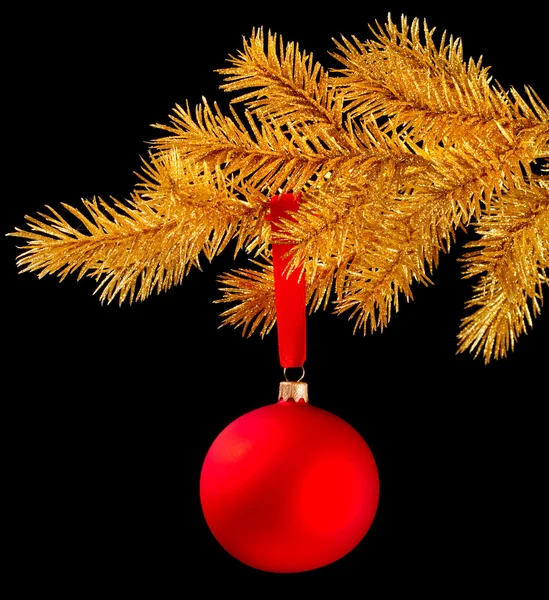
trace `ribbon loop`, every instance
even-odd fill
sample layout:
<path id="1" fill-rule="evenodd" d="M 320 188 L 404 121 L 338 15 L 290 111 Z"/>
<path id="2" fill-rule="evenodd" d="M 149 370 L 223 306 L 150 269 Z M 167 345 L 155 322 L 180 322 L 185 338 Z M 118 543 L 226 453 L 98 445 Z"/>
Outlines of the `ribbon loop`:
<path id="1" fill-rule="evenodd" d="M 295 245 L 288 243 L 272 243 L 272 249 L 275 289 L 275 300 L 280 364 L 284 368 L 303 367 L 306 356 L 306 282 L 303 267 L 298 267 L 287 275 L 286 270 L 291 258 L 288 254 Z M 288 193 L 271 197 L 271 213 L 270 217 L 272 233 L 281 231 L 280 223 L 282 218 L 293 218 L 290 213 L 299 211 L 300 195 Z"/>

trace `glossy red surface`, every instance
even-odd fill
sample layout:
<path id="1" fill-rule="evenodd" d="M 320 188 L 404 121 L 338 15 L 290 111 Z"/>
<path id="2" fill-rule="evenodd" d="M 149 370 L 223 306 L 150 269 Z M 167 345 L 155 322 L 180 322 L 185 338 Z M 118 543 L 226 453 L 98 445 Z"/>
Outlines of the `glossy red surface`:
<path id="1" fill-rule="evenodd" d="M 220 433 L 208 451 L 202 469 L 200 483 L 200 496 L 205 519 L 215 538 L 232 556 L 251 567 L 270 572 L 298 572 L 319 568 L 342 558 L 362 540 L 373 522 L 379 499 L 379 479 L 375 460 L 365 441 L 353 427 L 332 413 L 306 403 L 289 401 L 269 405 L 252 411 L 235 420 Z"/>

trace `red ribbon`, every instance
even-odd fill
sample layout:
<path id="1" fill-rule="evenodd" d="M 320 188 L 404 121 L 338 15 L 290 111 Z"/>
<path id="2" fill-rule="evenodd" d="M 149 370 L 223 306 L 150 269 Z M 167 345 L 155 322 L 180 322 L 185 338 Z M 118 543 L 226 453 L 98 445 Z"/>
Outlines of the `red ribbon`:
<path id="1" fill-rule="evenodd" d="M 277 323 L 279 356 L 281 367 L 286 368 L 303 367 L 306 356 L 306 282 L 303 268 L 296 268 L 288 276 L 285 271 L 291 257 L 284 256 L 295 246 L 289 243 L 272 243 L 272 249 L 275 291 L 275 302 Z M 279 224 L 282 218 L 293 218 L 289 213 L 298 211 L 301 195 L 287 194 L 273 196 L 270 203 L 271 207 L 270 215 L 271 227 L 273 233 L 281 231 Z"/>

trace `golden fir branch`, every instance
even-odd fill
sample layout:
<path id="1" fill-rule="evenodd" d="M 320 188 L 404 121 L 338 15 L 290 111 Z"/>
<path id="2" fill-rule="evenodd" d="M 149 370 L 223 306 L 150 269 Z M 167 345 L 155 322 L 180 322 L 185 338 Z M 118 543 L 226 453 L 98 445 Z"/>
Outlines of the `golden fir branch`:
<path id="1" fill-rule="evenodd" d="M 482 354 L 487 364 L 492 358 L 503 358 L 514 348 L 517 338 L 533 326 L 533 319 L 540 314 L 543 302 L 543 290 L 549 283 L 549 181 L 537 177 L 531 186 L 525 187 L 521 181 L 495 202 L 491 213 L 483 218 L 476 227 L 480 240 L 468 243 L 465 248 L 476 248 L 468 252 L 460 259 L 465 263 L 464 277 L 478 279 L 473 288 L 473 297 L 465 306 L 473 311 L 463 319 L 458 338 L 458 352 L 471 351 L 475 357 Z"/>
<path id="2" fill-rule="evenodd" d="M 402 17 L 401 30 L 389 19 L 385 29 L 379 27 L 375 34 L 377 39 L 362 43 L 358 39 L 335 41 L 338 52 L 331 54 L 343 64 L 342 77 L 332 77 L 333 84 L 345 95 L 346 109 L 354 118 L 373 114 L 376 119 L 390 119 L 393 124 L 404 127 L 417 139 L 421 139 L 425 147 L 434 147 L 442 142 L 445 146 L 459 144 L 460 140 L 483 136 L 487 140 L 491 140 L 497 128 L 503 131 L 508 128 L 534 129 L 546 137 L 549 112 L 532 89 L 526 86 L 527 101 L 512 87 L 508 94 L 488 73 L 488 68 L 481 67 L 481 62 L 464 62 L 462 40 L 450 38 L 446 44 L 444 33 L 439 48 L 433 41 L 434 29 L 430 31 L 424 23 L 422 40 L 420 26 L 417 19 L 409 26 L 406 17 Z"/>
<path id="3" fill-rule="evenodd" d="M 189 180 L 189 172 L 174 186 L 173 170 L 169 183 L 160 194 L 164 181 L 161 174 L 160 162 L 156 161 L 158 180 L 157 194 L 152 193 L 150 182 L 146 193 L 134 194 L 129 202 L 113 200 L 110 204 L 101 199 L 83 200 L 84 212 L 68 205 L 62 205 L 71 216 L 74 223 L 70 223 L 58 212 L 49 207 L 51 214 L 40 214 L 41 219 L 27 217 L 30 231 L 18 230 L 12 234 L 28 240 L 26 248 L 20 255 L 17 263 L 23 272 L 39 270 L 39 277 L 55 273 L 62 281 L 69 273 L 78 272 L 78 280 L 85 275 L 101 282 L 96 290 L 102 301 L 111 302 L 117 295 L 120 303 L 124 301 L 144 300 L 155 291 L 164 291 L 180 283 L 190 268 L 198 265 L 201 253 L 210 259 L 223 250 L 232 238 L 241 237 L 240 246 L 257 230 L 255 211 L 240 201 L 233 199 L 222 185 L 226 180 L 218 173 L 217 181 L 209 172 L 198 178 L 196 171 Z"/>
<path id="4" fill-rule="evenodd" d="M 218 279 L 223 297 L 215 302 L 220 303 L 230 303 L 234 305 L 220 314 L 223 319 L 222 325 L 236 327 L 242 327 L 242 336 L 250 336 L 259 328 L 261 338 L 270 332 L 276 322 L 276 315 L 274 289 L 274 277 L 272 264 L 264 260 L 260 262 L 256 260 L 250 261 L 259 268 L 237 269 L 221 275 Z"/>
<path id="5" fill-rule="evenodd" d="M 471 154 L 467 162 L 462 155 L 436 163 L 430 171 L 421 171 L 422 178 L 416 178 L 413 193 L 397 197 L 395 187 L 391 198 L 391 186 L 386 179 L 367 196 L 368 186 L 364 183 L 362 200 L 343 202 L 343 194 L 332 196 L 323 187 L 312 200 L 306 194 L 298 221 L 288 220 L 281 242 L 296 243 L 289 269 L 296 268 L 303 263 L 307 266 L 309 299 L 314 296 L 315 307 L 327 306 L 332 287 L 326 281 L 319 283 L 328 271 L 332 280 L 337 276 L 339 284 L 333 301 L 335 314 L 351 311 L 351 318 L 356 318 L 355 328 L 374 329 L 387 327 L 392 311 L 398 311 L 400 293 L 408 300 L 414 299 L 411 287 L 414 282 L 431 283 L 430 276 L 437 266 L 440 251 L 448 252 L 454 239 L 453 232 L 459 227 L 481 217 L 484 198 L 490 197 L 494 189 L 500 189 L 501 184 L 498 165 L 487 174 L 485 163 Z M 274 287 L 266 294 L 269 285 L 274 286 L 272 279 L 264 279 L 261 293 L 272 305 L 266 312 L 274 319 Z M 239 310 L 236 306 L 231 313 L 239 322 L 246 322 L 246 306 Z M 236 296 L 227 296 L 226 301 L 237 301 Z M 329 210 L 323 210 L 322 197 Z"/>
<path id="6" fill-rule="evenodd" d="M 257 329 L 262 337 L 269 333 L 276 322 L 274 275 L 270 254 L 261 255 L 261 261 L 251 260 L 255 267 L 236 269 L 221 275 L 218 279 L 223 296 L 214 302 L 233 304 L 230 308 L 221 313 L 222 326 L 231 326 L 242 329 L 242 335 L 250 337 Z M 310 314 L 320 309 L 326 310 L 333 293 L 337 296 L 341 294 L 344 283 L 346 265 L 331 260 L 331 264 L 315 265 L 314 272 L 309 268 L 311 263 L 307 263 L 305 270 L 307 285 L 306 305 Z"/>
<path id="7" fill-rule="evenodd" d="M 547 285 L 547 192 L 549 145 L 549 111 L 532 89 L 504 91 L 479 61 L 464 60 L 462 41 L 443 34 L 438 45 L 428 24 L 402 18 L 399 28 L 389 17 L 385 27 L 371 28 L 374 38 L 363 42 L 354 37 L 334 42 L 341 69 L 328 71 L 294 43 L 286 44 L 278 35 L 255 30 L 237 55 L 229 57 L 230 67 L 218 70 L 224 77 L 223 90 L 237 94 L 227 114 L 205 100 L 195 110 L 177 105 L 168 124 L 154 126 L 168 134 L 154 141 L 138 183 L 128 202 L 84 200 L 84 212 L 65 205 L 67 219 L 55 210 L 26 218 L 28 228 L 10 234 L 27 240 L 17 263 L 23 270 L 64 277 L 74 272 L 97 279 L 101 300 L 141 300 L 180 283 L 190 267 L 199 266 L 202 255 L 211 260 L 235 239 L 235 253 L 243 250 L 261 260 L 254 269 L 235 270 L 221 278 L 223 301 L 235 304 L 223 313 L 226 324 L 242 327 L 244 334 L 269 332 L 275 320 L 270 244 L 290 241 L 296 244 L 290 268 L 305 265 L 308 309 L 326 308 L 332 299 L 336 314 L 349 311 L 359 327 L 373 330 L 386 327 L 402 296 L 411 300 L 413 283 L 429 284 L 441 252 L 449 252 L 457 228 L 473 227 L 479 239 L 465 258 L 465 277 L 478 279 L 469 307 L 475 310 L 462 323 L 458 349 L 484 355 L 486 361 L 504 356 L 541 308 L 543 286 Z M 281 234 L 272 237 L 268 215 L 270 196 L 287 190 L 303 195 L 298 221 L 286 220 Z M 235 110 L 237 102 L 245 104 L 242 118 Z"/>
<path id="8" fill-rule="evenodd" d="M 277 123 L 265 122 L 259 127 L 255 117 L 249 112 L 245 113 L 248 127 L 240 120 L 232 108 L 232 118 L 224 116 L 217 105 L 212 110 L 206 102 L 196 108 L 194 117 L 189 108 L 177 107 L 170 126 L 157 126 L 169 131 L 172 135 L 159 138 L 156 143 L 158 152 L 177 151 L 183 160 L 206 163 L 211 169 L 223 164 L 224 173 L 240 180 L 246 180 L 248 185 L 260 190 L 268 197 L 282 189 L 291 189 L 298 192 L 323 179 L 328 175 L 336 177 L 356 173 L 357 169 L 366 170 L 386 161 L 405 162 L 410 161 L 412 141 L 400 139 L 394 132 L 383 132 L 374 121 L 365 121 L 360 124 L 349 122 L 344 136 L 334 137 L 322 127 L 312 124 L 300 124 L 288 123 L 283 126 Z"/>
<path id="9" fill-rule="evenodd" d="M 338 130 L 344 137 L 346 133 L 342 128 L 342 99 L 331 86 L 329 74 L 320 63 L 314 61 L 312 54 L 299 51 L 299 45 L 292 42 L 285 44 L 281 36 L 270 32 L 265 36 L 262 28 L 252 31 L 251 37 L 244 41 L 244 48 L 235 56 L 229 56 L 228 62 L 233 66 L 216 71 L 224 76 L 225 82 L 219 88 L 231 93 L 247 90 L 244 94 L 234 97 L 231 103 L 244 102 L 248 110 L 260 117 L 265 117 L 272 121 L 294 122 L 323 124 L 331 128 L 332 134 Z"/>
<path id="10" fill-rule="evenodd" d="M 433 30 L 429 30 L 425 24 L 422 32 L 418 19 L 409 28 L 407 19 L 403 16 L 400 31 L 390 19 L 384 29 L 378 26 L 377 31 L 372 30 L 377 39 L 363 42 L 356 39 L 335 41 L 337 52 L 331 53 L 344 67 L 338 71 L 344 76 L 333 79 L 335 85 L 341 87 L 349 104 L 346 108 L 356 116 L 369 113 L 373 107 L 376 118 L 400 114 L 404 111 L 413 111 L 452 118 L 476 117 L 485 120 L 496 117 L 510 116 L 505 95 L 499 88 L 493 88 L 487 69 L 472 61 L 464 63 L 461 39 L 450 38 L 446 44 L 444 33 L 439 49 L 433 42 Z"/>

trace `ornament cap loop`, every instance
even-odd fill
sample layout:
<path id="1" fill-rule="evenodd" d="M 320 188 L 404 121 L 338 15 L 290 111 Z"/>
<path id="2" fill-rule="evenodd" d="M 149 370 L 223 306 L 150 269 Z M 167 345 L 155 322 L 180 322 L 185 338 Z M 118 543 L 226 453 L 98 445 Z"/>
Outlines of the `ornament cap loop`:
<path id="1" fill-rule="evenodd" d="M 308 403 L 308 383 L 303 382 L 282 381 L 279 386 L 279 401 L 287 402 L 288 401 L 303 402 Z"/>
<path id="2" fill-rule="evenodd" d="M 301 369 L 301 375 L 297 381 L 297 382 L 301 382 L 304 379 L 305 375 L 305 369 L 302 365 L 301 367 L 297 367 Z M 283 372 L 286 383 L 292 380 L 288 379 L 287 373 L 288 367 L 284 367 Z"/>

